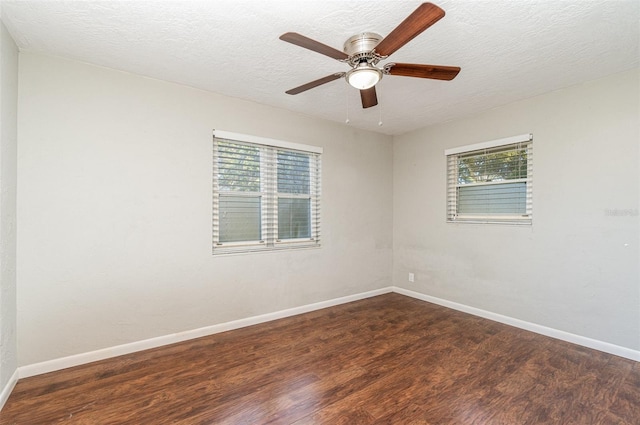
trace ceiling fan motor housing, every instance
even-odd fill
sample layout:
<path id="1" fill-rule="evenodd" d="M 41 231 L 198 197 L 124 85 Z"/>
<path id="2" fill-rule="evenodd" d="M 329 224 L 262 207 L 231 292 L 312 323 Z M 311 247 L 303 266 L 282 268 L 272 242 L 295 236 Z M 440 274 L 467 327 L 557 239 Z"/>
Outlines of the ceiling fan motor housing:
<path id="1" fill-rule="evenodd" d="M 366 60 L 370 63 L 374 56 L 371 52 L 379 43 L 384 38 L 380 35 L 369 31 L 364 33 L 358 34 L 351 37 L 344 43 L 343 50 L 350 58 L 349 62 L 354 66 L 358 63 Z"/>

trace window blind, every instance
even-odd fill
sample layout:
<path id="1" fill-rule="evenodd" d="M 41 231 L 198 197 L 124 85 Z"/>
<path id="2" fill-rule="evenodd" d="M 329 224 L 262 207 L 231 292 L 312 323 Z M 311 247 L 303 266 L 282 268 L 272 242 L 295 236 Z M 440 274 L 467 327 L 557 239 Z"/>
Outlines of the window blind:
<path id="1" fill-rule="evenodd" d="M 531 134 L 490 142 L 446 151 L 447 159 L 447 221 L 522 224 L 530 224 L 532 219 L 532 196 L 533 162 L 532 139 Z"/>
<path id="2" fill-rule="evenodd" d="M 213 254 L 250 252 L 282 249 L 320 247 L 321 163 L 321 149 L 310 147 L 315 152 L 303 150 L 305 145 L 282 142 L 269 145 L 219 137 L 217 131 L 214 136 L 213 159 Z M 238 139 L 248 139 L 240 135 L 232 134 Z M 269 139 L 255 138 L 261 143 Z M 233 133 L 221 133 L 227 136 Z"/>

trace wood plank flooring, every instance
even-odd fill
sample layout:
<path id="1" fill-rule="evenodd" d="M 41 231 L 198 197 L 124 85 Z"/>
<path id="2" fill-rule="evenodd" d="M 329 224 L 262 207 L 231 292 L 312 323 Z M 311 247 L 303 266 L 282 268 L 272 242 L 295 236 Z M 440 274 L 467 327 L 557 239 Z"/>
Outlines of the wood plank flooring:
<path id="1" fill-rule="evenodd" d="M 20 380 L 0 415 L 0 425 L 19 424 L 125 424 L 148 425 L 175 424 L 489 424 L 640 424 L 640 363 L 577 346 L 396 294 L 385 295 L 177 344 Z"/>

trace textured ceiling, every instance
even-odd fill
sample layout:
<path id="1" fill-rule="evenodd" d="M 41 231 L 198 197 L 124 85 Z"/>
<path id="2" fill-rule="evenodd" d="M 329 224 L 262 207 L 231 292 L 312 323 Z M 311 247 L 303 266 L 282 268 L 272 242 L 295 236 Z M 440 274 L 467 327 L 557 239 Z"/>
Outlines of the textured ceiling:
<path id="1" fill-rule="evenodd" d="M 392 55 L 389 61 L 459 66 L 463 71 L 451 82 L 386 75 L 377 87 L 380 105 L 366 110 L 361 109 L 358 91 L 338 80 L 295 96 L 284 94 L 286 90 L 333 73 L 347 70 L 348 66 L 322 55 L 279 40 L 279 36 L 287 31 L 297 32 L 341 50 L 345 40 L 355 34 L 369 30 L 385 36 L 421 3 L 413 0 L 322 0 L 100 1 L 2 1 L 2 18 L 21 50 L 60 56 L 169 81 L 343 123 L 348 116 L 351 126 L 389 134 L 399 134 L 435 123 L 449 120 L 578 83 L 639 67 L 640 2 L 636 0 L 439 0 L 433 1 L 447 12 L 445 17 Z"/>

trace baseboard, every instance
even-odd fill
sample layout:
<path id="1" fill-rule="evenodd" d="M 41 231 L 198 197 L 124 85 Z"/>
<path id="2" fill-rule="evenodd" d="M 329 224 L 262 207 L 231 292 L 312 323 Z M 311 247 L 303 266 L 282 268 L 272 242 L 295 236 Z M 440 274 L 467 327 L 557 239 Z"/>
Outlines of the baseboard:
<path id="1" fill-rule="evenodd" d="M 18 380 L 19 376 L 19 371 L 20 370 L 16 369 L 5 386 L 0 393 L 0 410 L 3 408 L 15 386 Z"/>
<path id="2" fill-rule="evenodd" d="M 388 293 L 393 292 L 477 316 L 561 340 L 633 360 L 640 361 L 640 351 L 634 350 L 597 340 L 532 323 L 439 298 L 398 287 L 384 288 L 284 310 L 168 335 L 107 348 L 20 367 L 0 395 L 0 403 L 6 401 L 18 378 L 24 378 L 136 352 L 249 326 L 313 311 Z"/>
<path id="3" fill-rule="evenodd" d="M 586 347 L 633 360 L 640 361 L 640 351 L 597 340 L 529 322 L 454 302 L 398 287 L 392 287 L 393 292 L 463 312 L 540 334 L 557 339 Z"/>
<path id="4" fill-rule="evenodd" d="M 158 347 L 223 332 L 237 329 L 278 319 L 292 316 L 338 305 L 392 292 L 392 287 L 380 289 L 343 297 L 297 307 L 247 318 L 168 335 L 125 344 L 89 352 L 51 360 L 24 366 L 18 368 L 19 379 L 51 372 L 88 363 Z"/>

